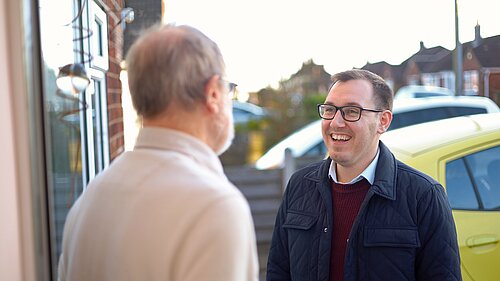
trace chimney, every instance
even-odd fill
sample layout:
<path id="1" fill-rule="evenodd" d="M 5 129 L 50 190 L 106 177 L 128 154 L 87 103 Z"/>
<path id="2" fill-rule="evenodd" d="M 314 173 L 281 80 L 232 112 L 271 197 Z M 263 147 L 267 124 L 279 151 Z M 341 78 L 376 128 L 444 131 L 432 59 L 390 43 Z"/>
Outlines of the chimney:
<path id="1" fill-rule="evenodd" d="M 477 23 L 475 27 L 475 37 L 474 41 L 475 45 L 479 45 L 482 39 L 480 32 L 480 26 L 478 22 Z"/>
<path id="2" fill-rule="evenodd" d="M 477 23 L 475 27 L 475 40 L 480 40 L 482 39 L 480 33 L 480 26 L 478 22 Z"/>
<path id="3" fill-rule="evenodd" d="M 424 50 L 425 49 L 424 42 L 422 41 L 420 41 L 420 51 Z"/>

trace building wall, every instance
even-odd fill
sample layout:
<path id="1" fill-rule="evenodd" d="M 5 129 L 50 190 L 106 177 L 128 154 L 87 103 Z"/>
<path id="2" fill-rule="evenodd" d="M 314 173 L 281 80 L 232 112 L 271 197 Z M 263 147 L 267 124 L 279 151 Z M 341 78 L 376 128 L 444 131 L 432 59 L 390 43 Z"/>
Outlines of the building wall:
<path id="1" fill-rule="evenodd" d="M 106 75 L 108 110 L 108 124 L 110 156 L 111 161 L 124 151 L 124 131 L 122 105 L 122 88 L 120 79 L 121 63 L 123 58 L 122 49 L 124 43 L 124 39 L 122 25 L 117 24 L 120 20 L 120 12 L 125 6 L 124 0 L 103 0 L 102 2 L 106 5 L 105 10 L 107 10 L 108 30 L 108 47 L 109 69 Z"/>
<path id="2" fill-rule="evenodd" d="M 482 96 L 484 96 L 484 82 L 483 84 L 484 78 L 484 74 L 480 71 L 481 67 L 480 63 L 476 56 L 472 50 L 465 50 L 463 60 L 463 71 L 473 71 L 473 70 L 477 71 L 479 77 L 478 78 L 478 90 L 477 95 Z"/>
<path id="3" fill-rule="evenodd" d="M 490 98 L 498 104 L 500 105 L 500 73 L 491 73 L 489 78 L 489 90 Z"/>
<path id="4" fill-rule="evenodd" d="M 133 22 L 127 25 L 127 27 L 124 32 L 125 39 L 124 40 L 124 56 L 132 44 L 142 31 L 153 25 L 161 22 L 163 14 L 163 6 L 162 0 L 127 0 L 127 6 L 133 8 L 135 12 L 135 18 Z"/>
<path id="5" fill-rule="evenodd" d="M 421 84 L 421 73 L 418 67 L 415 62 L 411 61 L 410 61 L 406 70 L 405 71 L 404 76 L 403 74 L 404 85 L 417 84 Z"/>

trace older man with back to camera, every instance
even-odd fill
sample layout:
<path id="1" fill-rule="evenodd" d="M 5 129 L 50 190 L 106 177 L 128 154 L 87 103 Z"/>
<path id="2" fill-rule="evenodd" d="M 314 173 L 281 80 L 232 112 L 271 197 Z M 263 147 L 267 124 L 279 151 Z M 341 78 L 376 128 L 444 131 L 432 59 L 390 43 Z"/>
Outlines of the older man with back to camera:
<path id="1" fill-rule="evenodd" d="M 59 280 L 168 280 L 172 281 L 225 280 L 239 281 L 259 279 L 254 228 L 247 201 L 225 176 L 218 155 L 227 149 L 234 135 L 231 94 L 236 85 L 226 80 L 224 61 L 217 45 L 197 29 L 187 26 L 166 25 L 154 27 L 138 38 L 129 51 L 127 59 L 129 86 L 134 106 L 143 123 L 134 150 L 123 154 L 91 182 L 69 212 L 64 231 L 63 249 L 59 264 Z"/>
<path id="2" fill-rule="evenodd" d="M 268 261 L 267 280 L 272 281 L 284 280 L 357 281 L 367 280 L 394 281 L 412 280 L 427 281 L 461 280 L 459 252 L 454 221 L 443 187 L 432 178 L 398 161 L 386 146 L 378 139 L 388 128 L 392 119 L 393 92 L 382 78 L 366 70 L 349 70 L 332 76 L 333 84 L 323 104 L 318 105 L 319 116 L 323 119 L 322 124 L 323 137 L 330 158 L 300 170 L 291 177 L 278 212 Z"/>

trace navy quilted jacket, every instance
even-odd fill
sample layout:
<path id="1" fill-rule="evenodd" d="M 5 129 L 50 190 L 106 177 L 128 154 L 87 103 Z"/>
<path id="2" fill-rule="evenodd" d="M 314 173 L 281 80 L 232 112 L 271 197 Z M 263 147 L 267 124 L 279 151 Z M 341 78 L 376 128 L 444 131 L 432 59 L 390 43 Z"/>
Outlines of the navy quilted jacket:
<path id="1" fill-rule="evenodd" d="M 375 281 L 402 280 L 461 280 L 459 253 L 455 227 L 450 207 L 443 188 L 440 184 L 428 176 L 396 160 L 387 147 L 380 142 L 380 153 L 374 182 L 367 194 L 352 228 L 348 242 L 344 270 L 344 281 L 367 280 Z M 330 253 L 332 229 L 332 203 L 328 170 L 332 160 L 328 159 L 300 170 L 293 175 L 289 182 L 277 215 L 268 261 L 267 281 L 290 280 L 311 280 L 329 281 Z"/>

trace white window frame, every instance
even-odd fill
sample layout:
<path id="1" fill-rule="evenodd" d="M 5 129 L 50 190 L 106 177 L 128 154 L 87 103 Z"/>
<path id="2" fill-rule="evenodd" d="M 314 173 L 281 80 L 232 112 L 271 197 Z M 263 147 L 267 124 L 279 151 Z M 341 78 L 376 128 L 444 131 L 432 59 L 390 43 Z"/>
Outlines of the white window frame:
<path id="1" fill-rule="evenodd" d="M 424 73 L 426 74 L 422 74 L 422 84 L 426 86 L 440 86 L 440 81 L 441 75 L 438 73 Z"/>
<path id="2" fill-rule="evenodd" d="M 90 101 L 92 97 L 91 95 L 96 95 L 95 90 L 95 83 L 100 82 L 100 94 L 96 102 L 100 104 L 95 109 L 101 112 L 97 112 L 101 118 L 96 118 L 96 122 L 99 122 L 98 126 L 101 130 L 99 136 L 94 136 L 93 127 L 93 118 L 92 113 L 93 109 L 91 103 L 88 104 L 89 108 L 87 110 L 86 121 L 87 119 L 87 141 L 89 148 L 88 152 L 89 158 L 89 170 L 90 178 L 92 178 L 101 170 L 108 166 L 110 161 L 109 154 L 109 140 L 108 123 L 107 100 L 107 95 L 105 77 L 105 73 L 99 70 L 93 69 L 89 69 L 91 82 L 88 88 L 86 100 Z M 104 144 L 100 150 L 102 154 L 102 162 L 100 156 L 98 160 L 100 167 L 95 167 L 95 159 L 93 159 L 95 150 L 99 150 L 99 147 L 94 147 L 94 138 L 99 138 L 98 142 Z M 94 161 L 90 161 L 92 158 Z"/>
<path id="3" fill-rule="evenodd" d="M 96 167 L 95 150 L 98 149 L 94 144 L 95 137 L 102 138 L 103 147 L 101 153 L 103 153 L 102 157 L 104 161 L 102 168 L 108 167 L 110 161 L 109 156 L 109 141 L 107 103 L 107 93 L 105 79 L 106 72 L 109 68 L 108 58 L 108 33 L 107 16 L 103 9 L 93 1 L 89 1 L 89 5 L 87 5 L 87 13 L 83 15 L 85 19 L 83 29 L 87 28 L 91 32 L 91 36 L 84 43 L 84 52 L 89 54 L 91 59 L 85 64 L 87 68 L 90 80 L 90 84 L 82 95 L 82 99 L 86 102 L 87 108 L 81 117 L 84 122 L 81 122 L 82 150 L 82 162 L 83 172 L 82 176 L 84 183 L 85 190 L 88 182 L 94 178 L 99 171 L 100 167 Z M 93 125 L 93 118 L 92 114 L 93 108 L 91 103 L 92 97 L 95 93 L 95 81 L 101 82 L 101 91 L 102 95 L 95 102 L 100 104 L 96 106 L 96 109 L 101 110 L 101 116 L 103 116 L 98 125 L 102 130 L 102 136 L 94 136 Z M 101 38 L 98 38 L 97 23 L 102 26 Z M 98 50 L 100 41 L 103 52 L 100 56 Z M 100 154 L 98 161 L 102 158 Z"/>
<path id="4" fill-rule="evenodd" d="M 92 1 L 90 12 L 90 17 L 89 19 L 92 30 L 92 35 L 90 38 L 91 42 L 90 47 L 90 52 L 92 59 L 90 64 L 91 68 L 99 69 L 106 72 L 109 68 L 108 58 L 108 27 L 107 18 L 106 14 L 102 8 Z M 102 44 L 101 47 L 103 52 L 101 56 L 98 52 L 100 42 Z M 97 31 L 99 27 L 98 25 L 102 26 L 100 35 Z"/>
<path id="5" fill-rule="evenodd" d="M 449 71 L 444 71 L 442 72 L 441 73 L 441 77 L 442 77 L 444 81 L 444 85 L 442 87 L 450 89 L 453 89 L 454 87 L 454 76 L 453 72 Z"/>

